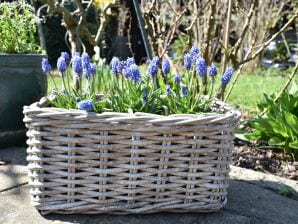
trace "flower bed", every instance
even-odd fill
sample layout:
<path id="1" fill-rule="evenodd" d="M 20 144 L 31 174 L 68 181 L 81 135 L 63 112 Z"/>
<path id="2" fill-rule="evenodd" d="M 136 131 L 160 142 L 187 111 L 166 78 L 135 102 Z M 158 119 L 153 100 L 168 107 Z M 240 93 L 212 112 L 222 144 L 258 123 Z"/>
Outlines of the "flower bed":
<path id="1" fill-rule="evenodd" d="M 166 211 L 173 212 L 207 212 L 219 210 L 227 203 L 227 194 L 229 166 L 233 144 L 233 132 L 241 114 L 224 104 L 217 102 L 212 109 L 222 112 L 197 115 L 184 114 L 165 116 L 141 113 L 136 114 L 108 112 L 100 114 L 78 110 L 68 110 L 56 108 L 40 108 L 36 104 L 24 108 L 25 122 L 28 129 L 28 164 L 32 201 L 34 206 L 43 213 L 55 212 L 60 213 L 112 213 L 116 214 L 147 213 Z"/>

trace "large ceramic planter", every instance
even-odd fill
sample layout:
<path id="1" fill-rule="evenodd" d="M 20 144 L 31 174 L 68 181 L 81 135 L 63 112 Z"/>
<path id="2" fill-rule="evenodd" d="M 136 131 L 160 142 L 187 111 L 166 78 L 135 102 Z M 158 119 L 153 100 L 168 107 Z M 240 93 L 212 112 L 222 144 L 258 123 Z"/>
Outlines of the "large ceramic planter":
<path id="1" fill-rule="evenodd" d="M 24 108 L 28 140 L 28 171 L 31 199 L 34 206 L 43 213 L 107 213 L 120 214 L 166 212 L 205 212 L 216 211 L 223 207 L 227 201 L 228 176 L 233 144 L 233 132 L 237 125 L 241 114 L 222 102 L 215 102 L 212 108 L 215 113 L 198 115 L 186 114 L 165 116 L 145 113 L 89 113 L 79 110 L 69 110 L 57 108 L 43 108 L 37 103 Z"/>
<path id="2" fill-rule="evenodd" d="M 46 76 L 41 69 L 41 60 L 47 55 L 35 54 L 30 55 L 26 54 L 22 55 L 12 54 L 0 54 L 0 147 L 4 147 L 24 142 L 25 136 L 25 127 L 22 121 L 23 117 L 22 112 L 23 105 L 29 105 L 38 100 L 46 94 L 47 84 Z"/>

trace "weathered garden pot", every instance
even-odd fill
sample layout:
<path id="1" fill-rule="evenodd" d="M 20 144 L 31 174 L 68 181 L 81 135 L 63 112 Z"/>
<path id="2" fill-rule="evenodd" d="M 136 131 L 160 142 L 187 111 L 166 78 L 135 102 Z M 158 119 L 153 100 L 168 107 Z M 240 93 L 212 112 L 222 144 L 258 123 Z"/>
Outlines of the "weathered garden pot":
<path id="1" fill-rule="evenodd" d="M 41 69 L 41 59 L 48 56 L 40 54 L 0 54 L 0 148 L 10 146 L 24 142 L 25 138 L 25 127 L 22 121 L 23 118 L 22 111 L 24 105 L 29 105 L 34 102 L 37 101 L 46 94 L 47 88 L 47 83 L 46 76 Z"/>

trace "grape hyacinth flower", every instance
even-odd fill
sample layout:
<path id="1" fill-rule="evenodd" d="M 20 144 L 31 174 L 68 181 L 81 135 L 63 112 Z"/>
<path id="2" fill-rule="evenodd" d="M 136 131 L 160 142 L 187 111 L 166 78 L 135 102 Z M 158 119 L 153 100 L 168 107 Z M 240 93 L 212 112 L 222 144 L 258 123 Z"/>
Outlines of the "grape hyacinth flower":
<path id="1" fill-rule="evenodd" d="M 155 77 L 153 76 L 157 75 L 158 71 L 158 65 L 156 59 L 154 61 L 154 57 L 150 62 L 148 68 L 148 75 L 151 77 Z"/>
<path id="2" fill-rule="evenodd" d="M 234 71 L 233 67 L 229 67 L 224 73 L 221 80 L 222 84 L 222 85 L 226 85 L 230 82 L 232 75 Z"/>
<path id="3" fill-rule="evenodd" d="M 201 77 L 205 77 L 207 74 L 207 67 L 205 59 L 202 58 L 198 58 L 196 62 L 196 66 L 197 74 Z"/>
<path id="4" fill-rule="evenodd" d="M 82 74 L 82 69 L 83 71 L 82 65 L 82 61 L 80 56 L 79 55 L 75 55 L 73 58 L 72 66 L 74 75 L 76 77 L 81 78 Z"/>
<path id="5" fill-rule="evenodd" d="M 162 61 L 162 70 L 163 74 L 167 75 L 168 73 L 169 75 L 170 69 L 170 63 L 168 59 L 164 58 Z"/>
<path id="6" fill-rule="evenodd" d="M 83 53 L 81 59 L 82 57 L 82 67 L 83 73 L 85 77 L 85 78 L 89 79 L 91 77 L 90 73 L 91 71 L 91 64 L 89 55 L 87 53 Z"/>
<path id="7" fill-rule="evenodd" d="M 69 54 L 66 52 L 61 52 L 61 56 L 64 57 L 65 61 L 68 62 L 69 62 L 70 58 Z"/>
<path id="8" fill-rule="evenodd" d="M 135 61 L 133 57 L 129 58 L 127 58 L 126 63 L 126 64 L 129 68 L 130 66 L 135 64 Z"/>
<path id="9" fill-rule="evenodd" d="M 79 56 L 80 56 L 80 53 L 76 51 L 72 53 L 72 57 Z"/>
<path id="10" fill-rule="evenodd" d="M 131 64 L 129 68 L 128 68 L 131 80 L 132 80 L 137 83 L 139 83 L 141 80 L 141 76 L 138 66 L 134 64 L 132 64 L 132 66 Z"/>
<path id="11" fill-rule="evenodd" d="M 157 67 L 159 65 L 160 61 L 158 57 L 156 56 L 152 58 L 152 63 L 155 63 Z"/>
<path id="12" fill-rule="evenodd" d="M 90 100 L 84 100 L 77 103 L 77 105 L 78 109 L 87 111 L 88 112 L 92 111 L 94 106 L 93 102 Z"/>
<path id="13" fill-rule="evenodd" d="M 199 49 L 195 46 L 193 45 L 189 52 L 189 53 L 191 57 L 192 62 L 195 63 L 196 61 L 199 57 Z"/>
<path id="14" fill-rule="evenodd" d="M 67 65 L 64 57 L 62 56 L 60 56 L 57 61 L 57 68 L 62 76 L 63 76 L 65 71 L 66 71 Z"/>
<path id="15" fill-rule="evenodd" d="M 48 75 L 49 75 L 53 82 L 56 89 L 56 90 L 58 89 L 54 79 L 53 78 L 53 77 L 50 72 L 51 72 L 52 68 L 50 64 L 49 63 L 48 59 L 44 58 L 42 60 L 42 71 Z"/>
<path id="16" fill-rule="evenodd" d="M 187 86 L 182 83 L 180 84 L 181 92 L 181 96 L 184 97 L 188 94 L 188 90 Z"/>
<path id="17" fill-rule="evenodd" d="M 131 75 L 129 70 L 125 63 L 123 63 L 122 70 L 122 75 L 126 78 L 130 78 Z"/>
<path id="18" fill-rule="evenodd" d="M 118 65 L 116 67 L 117 73 L 119 73 L 120 74 L 125 66 L 125 63 L 123 61 L 119 61 Z"/>
<path id="19" fill-rule="evenodd" d="M 178 84 L 181 82 L 181 76 L 178 74 L 177 73 L 174 77 L 174 81 L 177 85 Z"/>
<path id="20" fill-rule="evenodd" d="M 52 68 L 50 64 L 49 63 L 48 59 L 44 58 L 42 60 L 42 71 L 47 74 L 51 72 Z"/>
<path id="21" fill-rule="evenodd" d="M 120 63 L 122 62 L 118 59 L 120 58 L 114 57 L 113 58 L 111 61 L 111 66 L 112 72 L 115 76 L 119 71 L 118 72 L 119 69 L 119 63 Z"/>
<path id="22" fill-rule="evenodd" d="M 213 77 L 217 75 L 217 67 L 213 64 L 208 68 L 208 72 L 209 76 Z"/>
<path id="23" fill-rule="evenodd" d="M 190 70 L 191 69 L 192 61 L 191 55 L 188 53 L 186 55 L 185 53 L 184 60 L 184 67 L 186 70 Z"/>

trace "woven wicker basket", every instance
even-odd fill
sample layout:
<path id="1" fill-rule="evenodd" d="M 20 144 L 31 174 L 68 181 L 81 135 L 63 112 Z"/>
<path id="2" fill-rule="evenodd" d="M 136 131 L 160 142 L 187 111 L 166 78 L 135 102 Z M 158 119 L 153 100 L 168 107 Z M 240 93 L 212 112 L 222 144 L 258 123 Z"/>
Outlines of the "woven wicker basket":
<path id="1" fill-rule="evenodd" d="M 122 214 L 164 212 L 207 212 L 219 210 L 227 203 L 227 194 L 229 166 L 233 144 L 233 132 L 239 120 L 240 114 L 224 103 L 216 102 L 213 107 L 218 113 L 198 115 L 177 115 L 165 116 L 141 113 L 105 113 L 99 114 L 76 110 L 69 110 L 54 108 L 41 108 L 35 105 L 24 107 L 24 121 L 27 127 L 28 161 L 30 192 L 33 205 L 43 214 L 52 212 L 59 213 L 105 213 Z"/>

